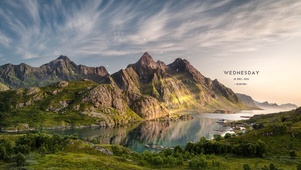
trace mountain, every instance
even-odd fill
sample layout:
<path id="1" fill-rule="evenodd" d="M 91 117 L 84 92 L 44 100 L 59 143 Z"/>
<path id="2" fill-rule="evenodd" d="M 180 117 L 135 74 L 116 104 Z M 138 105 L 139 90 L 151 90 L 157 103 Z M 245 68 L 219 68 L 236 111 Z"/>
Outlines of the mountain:
<path id="1" fill-rule="evenodd" d="M 290 109 L 294 109 L 298 108 L 298 106 L 294 104 L 288 103 L 284 104 L 281 104 L 280 107 Z"/>
<path id="2" fill-rule="evenodd" d="M 260 109 L 256 104 L 252 97 L 245 94 L 237 93 L 236 94 L 241 101 L 246 105 L 253 109 Z"/>
<path id="3" fill-rule="evenodd" d="M 0 82 L 12 88 L 26 88 L 34 86 L 44 86 L 53 83 L 61 81 L 77 81 L 83 79 L 90 79 L 96 82 L 100 83 L 106 77 L 109 75 L 107 71 L 104 66 L 96 67 L 89 67 L 82 65 L 77 65 L 73 62 L 66 56 L 61 56 L 56 59 L 50 62 L 39 67 L 32 67 L 26 64 L 22 63 L 18 65 L 7 64 L 0 66 Z"/>
<path id="4" fill-rule="evenodd" d="M 32 128 L 37 129 L 45 127 L 57 128 L 61 128 L 73 126 L 103 126 L 110 127 L 115 125 L 124 124 L 137 121 L 142 120 L 143 115 L 140 116 L 131 110 L 127 104 L 126 97 L 120 89 L 108 84 L 98 84 L 92 81 L 84 79 L 84 80 L 71 82 L 63 81 L 42 87 L 31 87 L 26 89 L 22 88 L 15 90 L 8 90 L 0 93 L 0 130 L 11 130 L 19 129 L 28 130 Z M 147 100 L 137 94 L 136 99 L 146 103 Z M 150 103 L 149 105 L 153 104 L 160 107 L 160 103 Z"/>
<path id="5" fill-rule="evenodd" d="M 296 109 L 298 106 L 294 104 L 289 103 L 285 104 L 278 105 L 277 103 L 270 103 L 267 101 L 263 102 L 259 102 L 255 101 L 255 104 L 259 107 L 263 109 L 280 109 L 284 110 L 282 109 L 287 110 Z"/>
<path id="6" fill-rule="evenodd" d="M 278 105 L 277 103 L 269 103 L 268 101 L 262 102 L 255 101 L 252 97 L 245 94 L 236 93 L 236 94 L 243 103 L 252 109 L 284 109 L 296 109 L 298 106 L 294 104 L 289 103 L 285 104 Z"/>
<path id="7" fill-rule="evenodd" d="M 263 102 L 259 102 L 255 101 L 255 104 L 259 107 L 263 109 L 280 109 L 281 108 L 278 104 L 274 103 L 270 103 L 267 101 Z"/>
<path id="8" fill-rule="evenodd" d="M 172 63 L 168 65 L 161 61 L 155 62 L 151 56 L 147 53 L 144 53 L 142 57 L 136 63 L 128 65 L 126 69 L 123 69 L 111 75 L 111 80 L 121 89 L 130 93 L 148 95 L 160 101 L 168 110 L 176 110 L 193 109 L 200 112 L 212 112 L 219 109 L 222 109 L 226 111 L 236 111 L 247 107 L 241 102 L 233 91 L 222 84 L 217 80 L 212 80 L 204 76 L 190 64 L 187 60 L 178 58 Z"/>
<path id="9" fill-rule="evenodd" d="M 219 112 L 223 113 L 234 112 L 243 109 L 248 109 L 231 89 L 226 87 L 217 80 L 212 80 L 204 76 L 187 61 L 179 58 L 172 63 L 168 65 L 161 61 L 155 62 L 148 53 L 144 53 L 142 57 L 135 63 L 129 65 L 125 68 L 111 75 L 106 72 L 105 68 L 101 67 L 94 68 L 81 65 L 77 65 L 64 55 L 38 68 L 31 67 L 25 64 L 15 66 L 11 65 L 9 70 L 7 65 L 1 67 L 9 78 L 4 80 L 10 80 L 10 86 L 16 87 L 28 85 L 44 85 L 48 83 L 58 81 L 50 85 L 37 87 L 22 88 L 0 92 L 0 128 L 22 129 L 32 127 L 61 127 L 89 125 L 102 126 L 108 126 L 121 125 L 140 120 L 150 120 L 165 117 L 174 117 L 176 112 L 183 110 L 192 110 L 195 112 Z"/>

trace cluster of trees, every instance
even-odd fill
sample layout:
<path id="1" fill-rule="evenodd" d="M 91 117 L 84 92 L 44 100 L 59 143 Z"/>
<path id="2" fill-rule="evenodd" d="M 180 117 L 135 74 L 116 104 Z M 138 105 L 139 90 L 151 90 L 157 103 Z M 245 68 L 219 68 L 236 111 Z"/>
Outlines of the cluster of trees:
<path id="1" fill-rule="evenodd" d="M 25 164 L 26 160 L 26 155 L 27 155 L 31 152 L 38 152 L 44 155 L 48 153 L 53 153 L 57 151 L 62 149 L 69 142 L 66 142 L 70 139 L 78 139 L 78 135 L 74 135 L 62 137 L 61 136 L 56 134 L 52 135 L 48 135 L 44 133 L 28 133 L 28 134 L 20 137 L 15 141 L 15 145 L 13 147 L 12 142 L 6 139 L 1 139 L 0 142 L 0 161 L 9 162 L 15 162 L 17 166 L 22 166 Z"/>
<path id="2" fill-rule="evenodd" d="M 237 156 L 250 157 L 263 157 L 267 152 L 267 147 L 265 143 L 263 141 L 259 140 L 255 143 L 251 143 L 247 142 L 236 144 L 226 144 L 221 142 L 209 140 L 205 139 L 207 138 L 202 137 L 199 142 L 195 143 L 191 143 L 191 142 L 187 143 L 185 147 L 185 151 L 187 151 L 192 154 L 196 155 L 205 154 L 213 154 L 217 155 L 232 154 Z"/>
<path id="3" fill-rule="evenodd" d="M 9 141 L 5 139 L 1 139 L 0 142 L 0 160 L 7 161 L 9 160 L 14 152 L 14 149 L 12 145 Z"/>
<path id="4" fill-rule="evenodd" d="M 213 155 L 232 155 L 240 157 L 258 157 L 260 158 L 267 154 L 267 146 L 263 141 L 259 140 L 255 143 L 242 142 L 230 145 L 218 135 L 214 140 L 208 140 L 203 137 L 197 143 L 187 143 L 185 147 L 177 146 L 173 149 L 167 148 L 159 152 L 152 152 L 146 151 L 140 154 L 139 154 L 121 146 L 113 145 L 111 148 L 115 156 L 120 156 L 121 158 L 126 160 L 127 158 L 135 160 L 142 166 L 161 167 L 170 167 L 181 166 L 187 163 L 190 169 L 203 169 L 209 167 L 216 167 L 218 168 L 222 166 L 220 162 L 216 161 L 208 161 L 208 158 Z M 78 134 L 63 137 L 57 134 L 51 135 L 43 133 L 28 133 L 28 134 L 21 136 L 12 144 L 8 139 L 0 139 L 0 161 L 9 162 L 15 162 L 15 165 L 22 166 L 26 164 L 26 156 L 32 152 L 38 152 L 43 156 L 49 153 L 54 153 L 64 148 L 68 145 L 70 140 L 74 140 L 78 139 Z M 291 151 L 290 154 L 292 158 L 296 157 L 295 151 Z M 249 169 L 250 167 L 247 163 L 242 167 L 245 169 Z M 274 165 L 270 165 L 270 169 L 277 169 Z M 301 165 L 297 168 L 301 169 Z"/>
<path id="5" fill-rule="evenodd" d="M 146 151 L 140 154 L 134 152 L 134 153 L 127 149 L 116 145 L 115 145 L 111 147 L 114 154 L 115 155 L 121 156 L 124 158 L 134 158 L 140 165 L 144 166 L 148 165 L 153 167 L 168 168 L 174 167 L 177 166 L 182 166 L 185 162 L 189 160 L 189 165 L 188 163 L 189 168 L 194 169 L 202 169 L 208 167 L 210 163 L 210 165 L 215 167 L 219 167 L 221 163 L 217 162 L 213 162 L 215 161 L 209 163 L 206 159 L 206 157 L 204 154 L 198 155 L 194 155 L 184 150 L 181 146 L 177 146 L 173 149 L 167 148 L 159 152 L 152 152 Z"/>
<path id="6" fill-rule="evenodd" d="M 118 146 L 112 146 L 112 150 L 115 155 L 126 157 L 136 158 L 141 165 L 149 165 L 157 167 L 172 167 L 176 166 L 183 165 L 185 161 L 189 161 L 189 167 L 193 169 L 200 169 L 205 168 L 210 165 L 210 166 L 217 167 L 221 166 L 219 162 L 208 162 L 206 159 L 206 155 L 227 155 L 225 154 L 246 157 L 264 157 L 265 154 L 267 154 L 267 147 L 265 143 L 259 140 L 255 143 L 243 143 L 232 145 L 223 143 L 221 140 L 207 140 L 206 138 L 202 137 L 199 142 L 195 143 L 188 142 L 185 147 L 177 146 L 173 149 L 167 148 L 157 153 L 153 152 L 146 151 L 141 154 L 134 154 L 129 151 Z"/>

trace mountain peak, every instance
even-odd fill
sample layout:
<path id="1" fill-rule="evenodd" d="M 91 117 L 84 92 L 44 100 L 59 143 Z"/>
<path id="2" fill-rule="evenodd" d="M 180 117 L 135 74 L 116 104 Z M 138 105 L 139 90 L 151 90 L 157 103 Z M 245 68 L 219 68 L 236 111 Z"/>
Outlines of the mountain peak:
<path id="1" fill-rule="evenodd" d="M 140 66 L 144 66 L 146 65 L 153 69 L 157 68 L 157 64 L 150 55 L 149 55 L 146 51 L 135 65 L 139 67 Z"/>
<path id="2" fill-rule="evenodd" d="M 66 60 L 70 61 L 70 60 L 67 56 L 61 55 L 56 59 L 58 60 L 63 59 L 61 60 Z"/>
<path id="3" fill-rule="evenodd" d="M 149 64 L 150 63 L 155 62 L 151 56 L 146 52 L 142 55 L 142 56 L 139 61 L 145 63 Z"/>
<path id="4" fill-rule="evenodd" d="M 194 70 L 195 70 L 190 64 L 187 60 L 179 58 L 178 58 L 172 63 L 168 65 L 172 68 L 172 69 L 177 71 L 178 72 L 186 72 L 186 71 L 190 72 Z"/>

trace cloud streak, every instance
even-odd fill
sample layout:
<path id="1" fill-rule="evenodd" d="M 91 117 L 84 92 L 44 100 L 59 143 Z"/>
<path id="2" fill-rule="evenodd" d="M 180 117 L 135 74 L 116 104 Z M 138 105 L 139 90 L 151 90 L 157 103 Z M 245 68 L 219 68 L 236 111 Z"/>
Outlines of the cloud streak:
<path id="1" fill-rule="evenodd" d="M 15 1 L 1 0 L 0 15 L 1 21 L 0 28 L 0 47 L 5 49 L 6 53 L 1 55 L 13 56 L 20 59 L 30 59 L 43 58 L 52 59 L 60 53 L 77 58 L 100 56 L 115 57 L 140 53 L 146 50 L 169 53 L 184 54 L 188 51 L 200 52 L 204 49 L 218 51 L 215 55 L 222 56 L 227 53 L 233 53 L 255 51 L 268 44 L 287 39 L 301 36 L 301 2 L 292 0 L 282 1 L 267 0 L 263 1 L 258 0 L 241 2 L 233 0 L 215 1 L 191 1 L 187 2 L 165 1 L 140 1 L 136 2 L 130 1 L 96 1 L 92 0 L 82 1 L 47 1 L 43 0 Z"/>

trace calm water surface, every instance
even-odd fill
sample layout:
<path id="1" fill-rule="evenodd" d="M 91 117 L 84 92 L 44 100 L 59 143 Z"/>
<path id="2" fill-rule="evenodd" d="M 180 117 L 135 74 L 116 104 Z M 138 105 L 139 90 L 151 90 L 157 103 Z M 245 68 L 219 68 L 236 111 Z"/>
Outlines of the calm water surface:
<path id="1" fill-rule="evenodd" d="M 213 138 L 214 134 L 218 134 L 223 135 L 231 129 L 230 127 L 222 127 L 221 124 L 217 123 L 220 119 L 233 120 L 247 119 L 240 116 L 252 116 L 258 114 L 266 114 L 279 112 L 279 110 L 250 110 L 248 111 L 243 111 L 239 113 L 231 114 L 226 114 L 206 113 L 200 114 L 190 113 L 190 115 L 194 117 L 194 119 L 185 121 L 163 121 L 165 122 L 148 121 L 126 127 L 110 128 L 98 128 L 90 129 L 92 128 L 76 129 L 54 130 L 49 130 L 45 131 L 52 134 L 56 133 L 62 135 L 70 135 L 77 133 L 80 138 L 92 140 L 96 140 L 100 143 L 105 144 L 120 144 L 138 152 L 142 152 L 145 150 L 159 150 L 164 147 L 173 147 L 177 145 L 184 146 L 188 141 L 196 142 L 203 136 L 209 139 Z M 144 147 L 149 145 L 149 148 Z"/>

